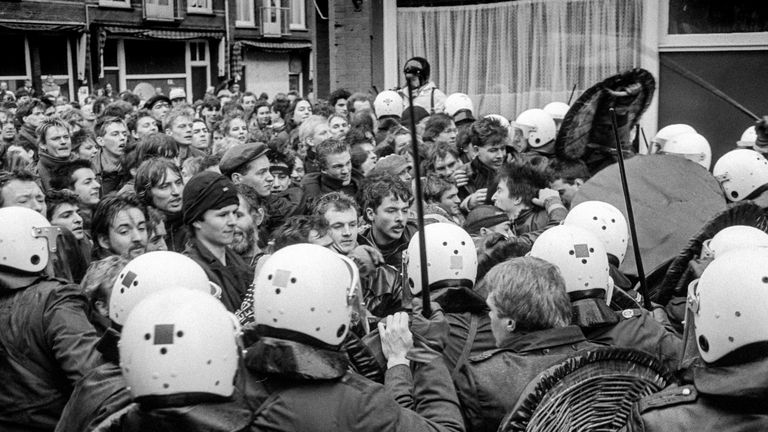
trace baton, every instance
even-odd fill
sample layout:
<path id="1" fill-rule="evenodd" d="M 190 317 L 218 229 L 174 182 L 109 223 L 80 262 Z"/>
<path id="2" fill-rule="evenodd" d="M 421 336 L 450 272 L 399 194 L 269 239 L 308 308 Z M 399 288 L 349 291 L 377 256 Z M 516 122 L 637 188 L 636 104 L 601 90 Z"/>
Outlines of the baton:
<path id="1" fill-rule="evenodd" d="M 641 257 L 633 212 L 630 197 L 627 179 L 625 170 L 623 154 L 618 130 L 616 113 L 614 108 L 609 108 L 618 157 L 618 162 L 623 191 L 632 241 L 636 265 L 640 281 L 640 288 L 643 298 L 643 302 L 646 309 L 650 311 L 652 308 L 648 292 L 647 283 L 644 271 Z"/>
<path id="2" fill-rule="evenodd" d="M 408 93 L 409 105 L 412 111 L 410 118 L 410 127 L 414 165 L 415 183 L 415 192 L 419 245 L 420 243 L 419 256 L 421 272 L 422 300 L 423 304 L 422 309 L 423 316 L 428 319 L 431 317 L 430 293 L 428 283 L 426 243 L 424 227 L 424 213 L 422 197 L 422 190 L 420 160 L 417 141 L 415 119 L 413 112 L 413 90 L 410 82 L 406 76 L 406 82 Z M 409 257 L 410 260 L 415 257 Z"/>

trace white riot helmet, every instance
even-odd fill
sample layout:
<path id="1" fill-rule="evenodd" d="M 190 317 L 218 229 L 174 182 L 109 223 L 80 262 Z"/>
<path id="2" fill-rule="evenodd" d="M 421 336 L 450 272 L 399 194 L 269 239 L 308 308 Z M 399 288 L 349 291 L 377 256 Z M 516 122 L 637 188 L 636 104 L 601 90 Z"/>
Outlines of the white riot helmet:
<path id="1" fill-rule="evenodd" d="M 697 345 L 702 359 L 708 363 L 715 362 L 738 349 L 757 342 L 768 342 L 768 327 L 765 322 L 768 309 L 768 249 L 763 248 L 735 250 L 718 257 L 705 269 L 697 283 L 689 285 L 688 300 L 688 309 L 693 313 Z"/>
<path id="2" fill-rule="evenodd" d="M 725 154 L 715 163 L 712 173 L 719 183 L 727 199 L 732 202 L 742 201 L 760 187 L 768 183 L 768 161 L 759 153 L 753 150 L 743 149 L 736 149 Z"/>
<path id="3" fill-rule="evenodd" d="M 696 132 L 694 128 L 686 124 L 671 124 L 673 125 L 668 125 L 659 130 L 655 136 L 651 140 L 652 147 L 650 153 L 656 153 L 673 137 L 682 133 Z"/>
<path id="4" fill-rule="evenodd" d="M 255 323 L 259 326 L 274 330 L 283 334 L 287 331 L 310 337 L 330 346 L 339 346 L 346 337 L 355 307 L 359 302 L 359 278 L 357 268 L 352 262 L 322 246 L 310 244 L 297 244 L 282 248 L 268 258 L 256 276 L 254 282 L 253 310 Z"/>
<path id="5" fill-rule="evenodd" d="M 760 247 L 768 247 L 768 233 L 752 226 L 738 225 L 733 225 L 725 228 L 721 230 L 711 239 L 704 242 L 702 249 L 702 256 L 706 258 L 710 258 L 714 259 L 732 250 Z"/>
<path id="6" fill-rule="evenodd" d="M 628 246 L 629 233 L 626 219 L 621 211 L 613 205 L 600 201 L 585 201 L 572 208 L 567 215 L 563 222 L 564 225 L 581 227 L 589 231 L 600 239 L 608 253 L 616 257 L 620 264 L 625 257 Z"/>
<path id="7" fill-rule="evenodd" d="M 745 130 L 741 136 L 740 140 L 737 142 L 737 146 L 747 148 L 753 148 L 755 144 L 757 139 L 757 135 L 756 131 L 755 126 L 751 126 Z"/>
<path id="8" fill-rule="evenodd" d="M 473 288 L 476 279 L 478 262 L 476 248 L 471 237 L 463 228 L 451 223 L 435 223 L 424 226 L 425 238 L 427 247 L 427 257 L 428 265 L 427 272 L 428 280 L 431 289 L 437 289 L 448 283 L 453 287 Z M 408 258 L 407 269 L 411 292 L 416 295 L 422 292 L 420 252 L 420 244 L 418 236 L 414 236 L 410 241 L 407 251 Z"/>
<path id="9" fill-rule="evenodd" d="M 474 106 L 472 100 L 465 93 L 453 93 L 446 98 L 444 112 L 453 118 L 456 123 L 463 120 L 474 119 Z"/>
<path id="10" fill-rule="evenodd" d="M 567 293 L 592 290 L 604 290 L 607 296 L 613 285 L 610 281 L 608 257 L 604 246 L 597 236 L 580 227 L 568 225 L 560 225 L 549 229 L 543 232 L 534 243 L 530 252 L 530 256 L 540 258 L 553 264 L 558 267 L 565 282 Z"/>
<path id="11" fill-rule="evenodd" d="M 512 125 L 517 130 L 516 135 L 517 140 L 517 133 L 521 134 L 522 138 L 527 140 L 528 145 L 533 148 L 540 148 L 554 140 L 556 137 L 556 126 L 554 120 L 548 113 L 541 109 L 529 109 L 520 114 Z"/>
<path id="12" fill-rule="evenodd" d="M 109 305 L 109 317 L 115 323 L 123 325 L 134 307 L 146 297 L 152 293 L 172 287 L 181 287 L 204 292 L 210 294 L 215 294 L 203 269 L 191 259 L 179 253 L 167 251 L 156 251 L 143 254 L 130 261 L 119 274 L 112 288 Z"/>
<path id="13" fill-rule="evenodd" d="M 561 102 L 552 102 L 543 107 L 543 111 L 550 115 L 555 121 L 562 121 L 570 108 L 568 104 Z"/>
<path id="14" fill-rule="evenodd" d="M 659 149 L 658 153 L 680 156 L 697 163 L 709 170 L 711 163 L 711 159 L 712 153 L 710 145 L 706 139 L 701 135 L 695 132 L 685 132 L 674 136 L 670 139 Z"/>
<path id="15" fill-rule="evenodd" d="M 377 95 L 374 101 L 374 108 L 377 118 L 380 119 L 384 117 L 395 117 L 400 118 L 403 111 L 403 101 L 401 96 L 395 91 L 388 90 L 382 92 Z"/>
<path id="16" fill-rule="evenodd" d="M 134 308 L 124 325 L 119 345 L 121 370 L 130 392 L 134 398 L 192 393 L 203 393 L 227 397 L 232 395 L 239 356 L 237 339 L 239 331 L 237 320 L 228 312 L 221 302 L 206 293 L 182 288 L 171 288 L 148 296 Z"/>
<path id="17" fill-rule="evenodd" d="M 50 252 L 56 252 L 56 238 L 60 232 L 59 228 L 52 226 L 48 220 L 38 212 L 25 207 L 10 207 L 0 208 L 0 266 L 31 273 L 42 271 L 48 264 Z"/>

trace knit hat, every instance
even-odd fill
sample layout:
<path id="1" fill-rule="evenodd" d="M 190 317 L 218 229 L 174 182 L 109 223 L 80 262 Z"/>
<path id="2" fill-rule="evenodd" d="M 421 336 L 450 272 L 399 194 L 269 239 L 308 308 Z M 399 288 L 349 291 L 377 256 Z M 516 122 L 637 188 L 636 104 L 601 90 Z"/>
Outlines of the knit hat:
<path id="1" fill-rule="evenodd" d="M 220 174 L 209 171 L 204 171 L 195 175 L 188 181 L 183 190 L 182 199 L 183 205 L 182 210 L 184 223 L 188 225 L 195 221 L 199 220 L 204 213 L 209 210 L 217 210 L 232 205 L 239 205 L 239 200 L 235 186 L 228 180 Z"/>
<path id="2" fill-rule="evenodd" d="M 401 118 L 401 124 L 409 128 L 410 122 L 410 118 L 413 116 L 416 124 L 425 118 L 429 116 L 428 110 L 420 106 L 416 105 L 411 107 L 410 106 L 404 109 Z"/>
<path id="3" fill-rule="evenodd" d="M 481 205 L 469 212 L 464 224 L 464 228 L 470 235 L 478 235 L 481 228 L 489 228 L 504 222 L 509 222 L 509 217 L 504 211 L 492 205 Z"/>

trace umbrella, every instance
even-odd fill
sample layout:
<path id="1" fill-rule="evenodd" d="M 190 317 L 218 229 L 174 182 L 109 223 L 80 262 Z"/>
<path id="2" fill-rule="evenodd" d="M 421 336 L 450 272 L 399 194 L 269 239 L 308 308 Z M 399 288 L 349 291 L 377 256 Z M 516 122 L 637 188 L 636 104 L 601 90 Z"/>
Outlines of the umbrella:
<path id="1" fill-rule="evenodd" d="M 669 155 L 638 155 L 625 161 L 628 184 L 637 226 L 638 239 L 646 276 L 676 256 L 688 243 L 691 237 L 716 214 L 727 207 L 718 183 L 708 171 L 698 164 L 683 158 Z M 573 206 L 588 200 L 604 201 L 615 206 L 627 216 L 619 172 L 618 164 L 613 164 L 600 171 L 582 186 L 572 202 Z M 634 254 L 628 253 L 619 269 L 626 274 L 637 276 Z M 631 238 L 627 250 L 632 251 Z"/>

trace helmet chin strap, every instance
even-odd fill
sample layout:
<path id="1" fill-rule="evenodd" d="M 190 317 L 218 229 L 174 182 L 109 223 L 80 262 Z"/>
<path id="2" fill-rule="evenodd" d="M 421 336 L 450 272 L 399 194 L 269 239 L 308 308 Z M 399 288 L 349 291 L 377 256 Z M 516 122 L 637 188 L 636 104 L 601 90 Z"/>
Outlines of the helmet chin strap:
<path id="1" fill-rule="evenodd" d="M 46 238 L 48 246 L 49 252 L 54 253 L 57 251 L 57 245 L 56 241 L 61 232 L 61 228 L 54 226 L 50 226 L 46 227 L 34 227 L 32 233 L 34 238 Z"/>

